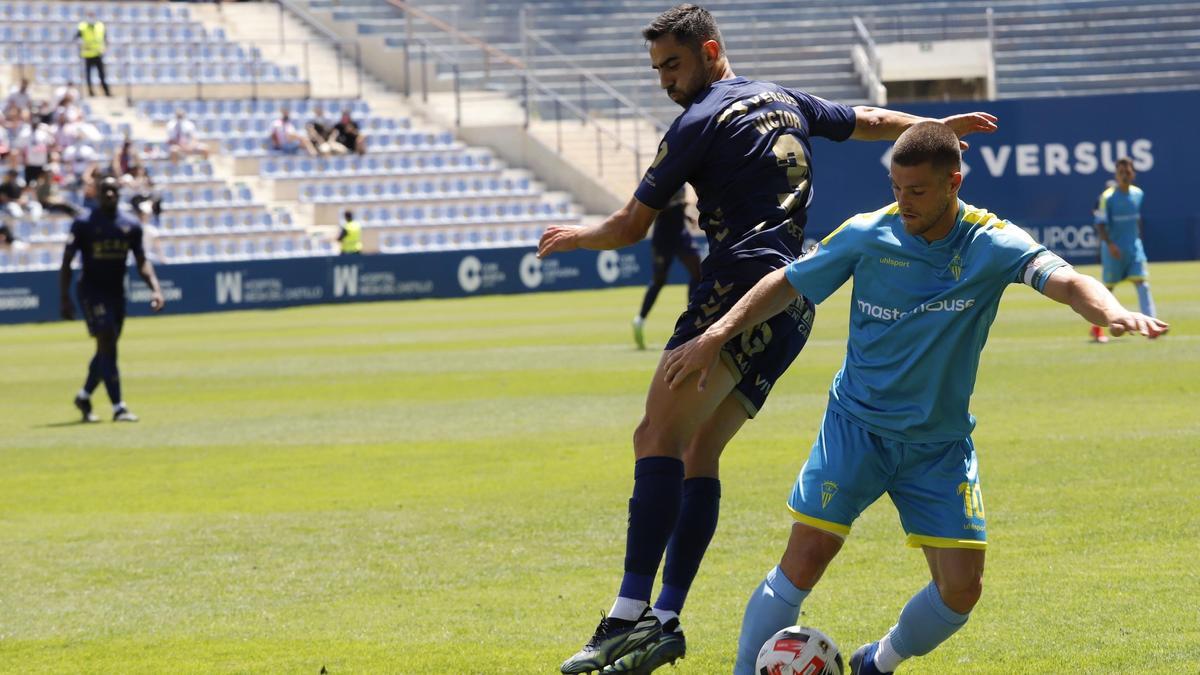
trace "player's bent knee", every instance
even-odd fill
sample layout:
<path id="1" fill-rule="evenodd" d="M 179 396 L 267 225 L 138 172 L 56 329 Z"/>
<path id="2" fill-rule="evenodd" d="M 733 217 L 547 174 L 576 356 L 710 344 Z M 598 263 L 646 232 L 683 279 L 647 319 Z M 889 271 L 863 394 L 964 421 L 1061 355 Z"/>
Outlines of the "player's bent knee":
<path id="1" fill-rule="evenodd" d="M 780 567 L 788 578 L 797 588 L 810 589 L 818 582 L 827 567 L 840 550 L 844 540 L 834 534 L 799 523 L 794 523 L 792 529 L 792 533 L 789 539 L 788 546 L 780 563 Z"/>
<path id="2" fill-rule="evenodd" d="M 973 576 L 960 579 L 943 579 L 938 582 L 938 591 L 945 605 L 959 614 L 966 614 L 972 611 L 982 596 L 982 576 Z"/>
<path id="3" fill-rule="evenodd" d="M 684 453 L 684 444 L 681 440 L 674 438 L 662 424 L 653 422 L 648 417 L 644 417 L 634 431 L 633 440 L 636 459 L 653 456 L 666 456 L 682 458 Z"/>

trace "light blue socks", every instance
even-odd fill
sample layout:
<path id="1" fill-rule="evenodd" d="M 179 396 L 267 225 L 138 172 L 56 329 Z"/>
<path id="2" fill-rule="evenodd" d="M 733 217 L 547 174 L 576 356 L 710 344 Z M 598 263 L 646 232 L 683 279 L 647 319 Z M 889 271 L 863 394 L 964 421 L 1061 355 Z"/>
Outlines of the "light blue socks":
<path id="1" fill-rule="evenodd" d="M 935 583 L 931 582 L 926 587 L 913 596 L 903 609 L 897 623 L 888 634 L 892 646 L 899 655 L 904 658 L 924 655 L 949 638 L 967 622 L 969 614 L 959 614 L 950 609 L 943 601 Z"/>
<path id="2" fill-rule="evenodd" d="M 754 675 L 754 668 L 758 653 L 766 640 L 779 630 L 796 624 L 801 604 L 811 591 L 796 588 L 777 566 L 767 574 L 765 579 L 751 595 L 745 611 L 739 638 L 737 658 L 733 675 Z"/>
<path id="3" fill-rule="evenodd" d="M 1149 283 L 1143 282 L 1143 283 L 1134 285 L 1138 295 L 1139 309 L 1141 313 L 1151 317 L 1156 317 L 1156 309 L 1150 291 L 1150 287 Z"/>

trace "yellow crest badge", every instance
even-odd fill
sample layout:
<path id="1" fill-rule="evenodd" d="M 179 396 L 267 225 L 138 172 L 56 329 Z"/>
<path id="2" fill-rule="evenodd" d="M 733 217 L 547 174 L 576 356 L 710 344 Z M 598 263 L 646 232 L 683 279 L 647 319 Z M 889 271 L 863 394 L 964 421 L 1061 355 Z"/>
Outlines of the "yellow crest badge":
<path id="1" fill-rule="evenodd" d="M 838 490 L 838 486 L 835 482 L 829 481 L 825 481 L 822 485 L 822 492 L 821 499 L 822 509 L 826 508 L 829 503 Z"/>
<path id="2" fill-rule="evenodd" d="M 960 279 L 963 268 L 963 262 L 959 252 L 956 251 L 949 264 L 948 269 L 956 281 Z"/>

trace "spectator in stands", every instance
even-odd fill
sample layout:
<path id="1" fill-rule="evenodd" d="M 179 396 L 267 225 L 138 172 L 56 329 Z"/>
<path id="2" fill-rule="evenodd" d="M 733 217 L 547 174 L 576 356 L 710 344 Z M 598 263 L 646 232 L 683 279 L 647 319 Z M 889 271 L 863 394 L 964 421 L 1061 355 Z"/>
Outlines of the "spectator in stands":
<path id="1" fill-rule="evenodd" d="M 69 91 L 66 91 L 59 101 L 55 111 L 55 122 L 60 125 L 81 121 L 84 117 L 82 109 L 77 102 L 77 97 Z"/>
<path id="2" fill-rule="evenodd" d="M 94 165 L 100 157 L 95 145 L 102 140 L 102 135 L 95 126 L 87 122 L 79 122 L 65 125 L 64 133 L 59 137 L 66 139 L 67 143 L 60 143 L 63 162 L 75 175 L 82 175 L 90 165 Z"/>
<path id="3" fill-rule="evenodd" d="M 97 20 L 95 10 L 87 10 L 85 21 L 79 23 L 76 37 L 80 42 L 80 53 L 85 63 L 85 77 L 89 96 L 95 96 L 92 84 L 92 73 L 93 69 L 97 70 L 105 96 L 112 96 L 106 80 L 103 58 L 106 49 L 105 26 L 103 22 Z"/>
<path id="4" fill-rule="evenodd" d="M 81 98 L 81 94 L 75 81 L 72 79 L 65 85 L 58 87 L 55 91 L 52 103 L 53 107 L 57 108 L 62 106 L 64 101 L 69 97 L 72 102 L 77 101 Z"/>
<path id="5" fill-rule="evenodd" d="M 25 181 L 29 185 L 33 185 L 44 172 L 46 164 L 50 161 L 50 152 L 54 142 L 54 136 L 47 124 L 37 122 L 29 125 L 17 139 L 14 145 L 14 152 L 21 155 L 24 166 Z"/>
<path id="6" fill-rule="evenodd" d="M 15 218 L 19 218 L 25 215 L 25 208 L 26 204 L 24 192 L 24 186 L 20 179 L 18 171 L 14 169 L 10 169 L 6 172 L 4 180 L 0 184 L 0 210 Z"/>
<path id="7" fill-rule="evenodd" d="M 167 130 L 167 140 L 171 161 L 177 161 L 181 155 L 198 155 L 205 159 L 208 159 L 208 147 L 203 143 L 197 140 L 197 131 L 195 123 L 188 118 L 185 110 L 181 107 L 175 110 L 175 118 L 168 123 Z"/>
<path id="8" fill-rule="evenodd" d="M 332 121 L 326 116 L 322 105 L 316 104 L 313 116 L 306 125 L 306 133 L 309 140 L 320 155 L 339 154 L 345 154 L 348 150 L 337 139 L 338 134 Z"/>
<path id="9" fill-rule="evenodd" d="M 62 213 L 72 217 L 77 217 L 79 212 L 77 208 L 64 200 L 58 187 L 58 181 L 53 169 L 54 163 L 52 162 L 36 181 L 35 188 L 35 196 L 44 211 L 54 213 Z"/>
<path id="10" fill-rule="evenodd" d="M 123 139 L 121 147 L 113 154 L 112 171 L 115 176 L 121 177 L 129 174 L 136 165 L 140 164 L 140 159 L 128 134 L 126 134 Z"/>
<path id="11" fill-rule="evenodd" d="M 5 102 L 5 108 L 14 107 L 14 106 L 23 110 L 31 110 L 33 101 L 28 91 L 29 79 L 22 78 L 19 85 L 13 86 Z"/>
<path id="12" fill-rule="evenodd" d="M 362 231 L 361 224 L 354 220 L 352 210 L 344 210 L 344 222 L 341 227 L 338 238 L 340 245 L 341 254 L 345 255 L 354 254 L 361 254 L 363 250 Z"/>
<path id="13" fill-rule="evenodd" d="M 0 157 L 13 168 L 19 166 L 16 154 L 12 152 L 13 148 L 21 130 L 22 122 L 20 109 L 15 107 L 5 108 L 3 121 L 0 125 Z"/>
<path id="14" fill-rule="evenodd" d="M 161 197 L 157 194 L 152 180 L 145 166 L 138 164 L 131 167 L 131 171 L 121 177 L 122 189 L 130 195 L 129 200 L 130 204 L 133 209 L 145 223 L 149 216 L 153 216 L 156 223 L 161 215 Z"/>
<path id="15" fill-rule="evenodd" d="M 337 142 L 349 150 L 361 155 L 366 153 L 366 137 L 360 130 L 357 124 L 352 118 L 349 109 L 344 109 L 341 114 L 340 120 L 334 127 L 337 134 Z"/>
<path id="16" fill-rule="evenodd" d="M 294 154 L 302 148 L 311 156 L 316 155 L 316 150 L 307 136 L 299 132 L 290 118 L 290 111 L 286 107 L 281 110 L 281 116 L 272 123 L 269 139 L 271 150 L 287 154 Z"/>
<path id="17" fill-rule="evenodd" d="M 49 100 L 43 100 L 38 103 L 36 111 L 33 116 L 37 122 L 52 126 L 55 124 L 55 111 L 54 107 Z"/>

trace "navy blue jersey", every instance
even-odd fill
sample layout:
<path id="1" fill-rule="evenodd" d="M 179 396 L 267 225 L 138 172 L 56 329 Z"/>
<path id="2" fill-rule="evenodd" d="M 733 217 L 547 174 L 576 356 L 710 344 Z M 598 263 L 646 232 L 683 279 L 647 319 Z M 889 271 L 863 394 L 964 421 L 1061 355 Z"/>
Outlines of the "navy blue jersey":
<path id="1" fill-rule="evenodd" d="M 812 194 L 811 135 L 839 141 L 849 138 L 855 127 L 854 109 L 772 83 L 735 78 L 714 82 L 675 120 L 664 136 L 657 154 L 634 195 L 645 205 L 661 210 L 686 181 L 698 192 L 699 225 L 708 238 L 710 253 L 704 264 L 707 269 L 753 259 L 775 269 L 793 261 L 802 251 L 806 209 Z"/>
<path id="2" fill-rule="evenodd" d="M 138 258 L 143 257 L 143 230 L 138 222 L 125 214 L 107 215 L 96 209 L 91 212 L 87 218 L 74 220 L 68 244 L 79 250 L 82 260 L 82 273 L 80 279 L 80 288 L 96 293 L 123 294 L 128 254 L 133 251 Z"/>

